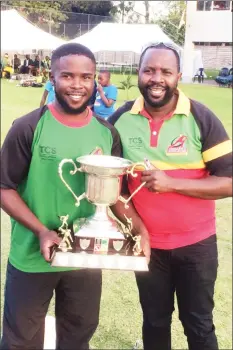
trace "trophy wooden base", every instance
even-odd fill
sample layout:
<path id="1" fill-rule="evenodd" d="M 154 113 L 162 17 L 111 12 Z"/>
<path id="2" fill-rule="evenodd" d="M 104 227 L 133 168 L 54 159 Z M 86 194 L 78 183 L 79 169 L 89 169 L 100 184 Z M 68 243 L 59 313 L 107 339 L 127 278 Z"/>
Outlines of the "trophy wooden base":
<path id="1" fill-rule="evenodd" d="M 113 255 L 87 254 L 89 253 L 83 252 L 79 253 L 75 252 L 62 252 L 56 251 L 52 260 L 51 266 L 63 267 L 82 268 L 90 268 L 118 270 L 133 271 L 148 271 L 148 265 L 145 257 L 137 256 L 125 256 L 117 254 Z"/>
<path id="2" fill-rule="evenodd" d="M 104 238 L 84 237 L 73 236 L 73 244 L 69 251 L 65 251 L 58 247 L 54 249 L 51 258 L 51 266 L 63 267 L 92 268 L 119 270 L 142 271 L 148 271 L 148 265 L 145 257 L 142 253 L 138 254 L 134 252 L 135 241 L 130 238 L 126 239 L 109 239 L 105 237 Z"/>

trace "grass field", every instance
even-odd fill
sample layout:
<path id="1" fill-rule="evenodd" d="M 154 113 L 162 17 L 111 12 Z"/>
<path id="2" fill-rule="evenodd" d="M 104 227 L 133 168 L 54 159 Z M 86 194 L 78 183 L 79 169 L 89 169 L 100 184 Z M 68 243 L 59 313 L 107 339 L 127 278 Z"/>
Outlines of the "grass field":
<path id="1" fill-rule="evenodd" d="M 136 286 L 133 274 L 128 272 L 115 272 L 103 271 L 103 289 L 99 327 L 91 342 L 92 348 L 99 349 L 132 349 L 136 340 L 141 338 L 141 313 Z M 220 349 L 232 349 L 232 203 L 231 199 L 217 201 L 217 222 L 219 257 L 219 268 L 215 296 L 215 309 L 214 316 Z M 10 83 L 2 80 L 1 99 L 1 141 L 3 141 L 8 130 L 14 119 L 38 107 L 43 90 L 42 88 L 26 88 L 16 87 L 15 83 Z M 223 122 L 230 136 L 232 136 L 232 91 L 228 89 L 221 89 L 217 87 L 194 85 L 181 85 L 182 90 L 189 96 L 204 103 L 212 109 Z M 1 229 L 1 301 L 3 297 L 6 264 L 9 250 L 10 232 L 10 222 L 6 214 L 2 213 Z M 172 329 L 172 341 L 173 349 L 187 349 L 187 345 L 182 328 L 178 319 L 176 310 L 174 314 Z M 121 105 L 125 99 L 125 92 L 120 89 L 117 105 Z M 138 92 L 136 87 L 131 89 L 129 94 L 131 99 L 137 96 Z M 118 85 L 122 77 L 113 75 L 113 83 Z M 49 314 L 53 315 L 53 301 L 49 310 Z"/>

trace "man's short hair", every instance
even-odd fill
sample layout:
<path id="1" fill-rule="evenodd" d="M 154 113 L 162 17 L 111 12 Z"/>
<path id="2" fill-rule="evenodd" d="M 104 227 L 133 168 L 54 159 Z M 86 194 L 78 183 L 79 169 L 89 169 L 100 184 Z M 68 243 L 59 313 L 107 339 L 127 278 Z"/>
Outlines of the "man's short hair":
<path id="1" fill-rule="evenodd" d="M 175 54 L 177 61 L 178 70 L 180 73 L 180 63 L 181 59 L 180 58 L 180 54 L 177 48 L 174 44 L 170 43 L 167 43 L 159 42 L 157 43 L 150 43 L 143 47 L 140 58 L 139 63 L 139 69 L 141 66 L 141 64 L 145 54 L 147 50 L 152 48 L 159 49 L 164 49 L 173 51 L 174 55 Z"/>
<path id="2" fill-rule="evenodd" d="M 78 55 L 87 57 L 95 64 L 96 64 L 96 60 L 94 55 L 92 51 L 85 46 L 77 43 L 67 43 L 69 44 L 65 44 L 59 47 L 53 51 L 51 59 L 51 65 L 53 65 L 55 61 L 63 57 L 70 55 Z"/>

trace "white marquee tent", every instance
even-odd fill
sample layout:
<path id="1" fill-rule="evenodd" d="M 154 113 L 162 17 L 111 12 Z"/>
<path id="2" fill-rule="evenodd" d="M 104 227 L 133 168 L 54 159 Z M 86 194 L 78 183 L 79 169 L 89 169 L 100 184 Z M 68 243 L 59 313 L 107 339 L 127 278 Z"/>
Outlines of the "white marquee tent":
<path id="1" fill-rule="evenodd" d="M 19 52 L 27 50 L 52 50 L 61 45 L 65 43 L 63 40 L 56 37 L 46 32 L 35 26 L 29 22 L 24 18 L 15 10 L 6 10 L 1 12 L 1 51 L 6 52 L 10 51 Z"/>
<path id="2" fill-rule="evenodd" d="M 182 65 L 182 58 L 183 48 L 175 44 L 162 30 L 157 24 L 130 24 L 108 23 L 103 22 L 87 33 L 68 42 L 79 43 L 85 45 L 95 53 L 99 52 L 106 53 L 109 51 L 114 52 L 124 52 L 140 54 L 144 45 L 150 42 L 160 42 L 171 43 L 175 45 L 181 56 L 181 67 Z M 199 68 L 203 67 L 201 50 L 195 51 L 193 59 L 193 74 L 194 76 Z M 132 70 L 132 57 L 131 62 L 127 62 L 131 65 Z"/>
<path id="3" fill-rule="evenodd" d="M 108 23 L 102 22 L 93 29 L 93 30 L 81 36 L 70 41 L 75 42 L 85 45 L 90 48 L 93 52 L 102 51 L 129 51 L 137 53 L 140 53 L 143 46 L 144 45 L 151 41 L 156 41 L 171 42 L 174 44 L 172 40 L 164 33 L 158 25 L 154 24 L 130 24 Z"/>

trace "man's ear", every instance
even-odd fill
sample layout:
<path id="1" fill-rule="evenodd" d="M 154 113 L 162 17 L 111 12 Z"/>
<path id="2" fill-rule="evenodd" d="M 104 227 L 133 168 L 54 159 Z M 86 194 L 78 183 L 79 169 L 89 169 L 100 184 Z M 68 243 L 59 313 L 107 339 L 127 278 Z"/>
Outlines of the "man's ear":
<path id="1" fill-rule="evenodd" d="M 50 78 L 49 78 L 52 84 L 53 84 L 54 86 L 55 82 L 54 74 L 51 72 Z"/>
<path id="2" fill-rule="evenodd" d="M 138 76 L 139 72 L 139 67 L 137 67 L 136 69 L 136 73 Z"/>
<path id="3" fill-rule="evenodd" d="M 180 81 L 182 77 L 182 73 L 180 73 L 182 72 L 178 73 L 178 81 Z"/>

